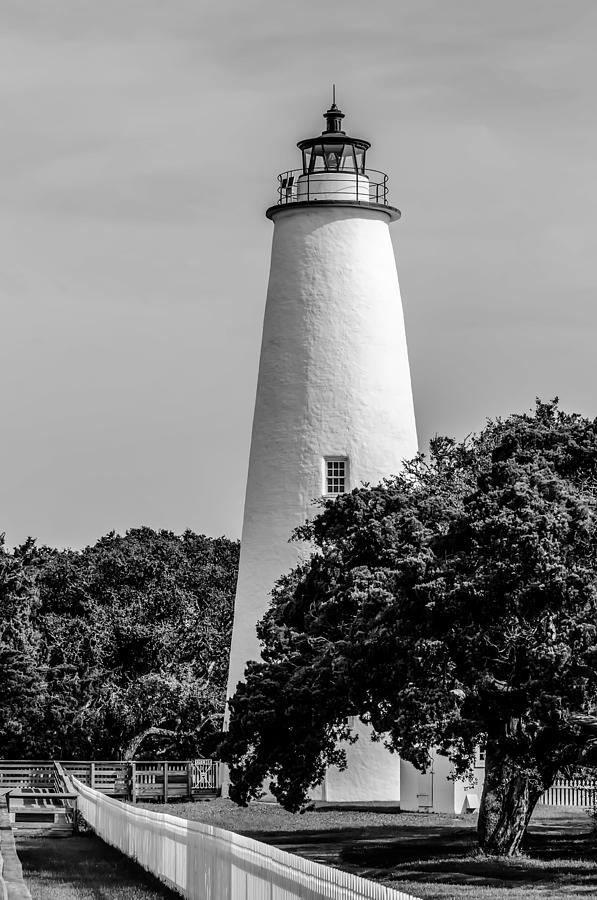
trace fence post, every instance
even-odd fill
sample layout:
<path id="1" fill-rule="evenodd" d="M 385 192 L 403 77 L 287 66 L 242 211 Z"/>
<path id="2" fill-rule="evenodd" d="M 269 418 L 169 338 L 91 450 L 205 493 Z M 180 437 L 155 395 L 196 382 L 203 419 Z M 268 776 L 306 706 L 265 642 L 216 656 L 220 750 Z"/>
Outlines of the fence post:
<path id="1" fill-rule="evenodd" d="M 136 804 L 137 798 L 137 782 L 136 763 L 132 761 L 131 766 L 131 799 L 133 804 Z"/>
<path id="2" fill-rule="evenodd" d="M 95 788 L 95 781 L 96 783 L 95 774 L 95 762 L 91 762 L 90 765 L 90 784 L 91 788 Z"/>
<path id="3" fill-rule="evenodd" d="M 168 762 L 164 760 L 163 768 L 164 776 L 163 774 L 164 782 L 164 803 L 168 803 Z"/>
<path id="4" fill-rule="evenodd" d="M 192 798 L 192 773 L 191 764 L 190 760 L 187 764 L 187 783 L 188 799 L 191 800 Z"/>

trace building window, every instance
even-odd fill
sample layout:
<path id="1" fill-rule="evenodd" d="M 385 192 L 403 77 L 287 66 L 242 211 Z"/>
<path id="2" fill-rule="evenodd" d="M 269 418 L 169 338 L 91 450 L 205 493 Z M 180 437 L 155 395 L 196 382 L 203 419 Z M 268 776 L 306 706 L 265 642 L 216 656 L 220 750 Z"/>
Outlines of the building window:
<path id="1" fill-rule="evenodd" d="M 324 494 L 333 495 L 343 493 L 347 490 L 348 474 L 348 462 L 346 458 L 333 457 L 335 458 L 325 458 L 324 463 Z"/>

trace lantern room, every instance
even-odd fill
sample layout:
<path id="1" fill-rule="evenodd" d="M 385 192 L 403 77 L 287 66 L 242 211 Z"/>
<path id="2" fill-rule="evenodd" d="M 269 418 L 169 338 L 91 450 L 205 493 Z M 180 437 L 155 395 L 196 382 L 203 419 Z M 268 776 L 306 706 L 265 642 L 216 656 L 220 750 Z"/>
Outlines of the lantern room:
<path id="1" fill-rule="evenodd" d="M 344 115 L 334 102 L 324 115 L 327 127 L 320 137 L 312 138 L 300 141 L 297 146 L 302 151 L 303 175 L 312 174 L 318 172 L 347 172 L 356 175 L 365 175 L 365 160 L 366 152 L 371 146 L 369 142 L 348 137 L 341 127 Z"/>
<path id="2" fill-rule="evenodd" d="M 383 205 L 392 220 L 400 217 L 399 211 L 388 205 L 387 192 L 387 174 L 366 168 L 366 156 L 371 144 L 366 140 L 350 137 L 343 128 L 344 113 L 336 106 L 335 95 L 332 104 L 323 115 L 326 122 L 325 130 L 318 136 L 301 140 L 297 145 L 301 153 L 303 167 L 282 173 L 279 177 L 279 196 L 278 205 L 331 202 L 336 203 Z"/>

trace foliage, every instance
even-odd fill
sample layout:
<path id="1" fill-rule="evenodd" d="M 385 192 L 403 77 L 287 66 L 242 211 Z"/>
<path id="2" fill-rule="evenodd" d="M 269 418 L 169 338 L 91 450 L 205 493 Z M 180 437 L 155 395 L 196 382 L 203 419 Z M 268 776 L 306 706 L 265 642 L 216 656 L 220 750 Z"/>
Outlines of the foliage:
<path id="1" fill-rule="evenodd" d="M 44 680 L 38 665 L 38 643 L 35 625 L 39 607 L 39 599 L 32 575 L 27 565 L 33 551 L 33 544 L 30 540 L 22 547 L 19 555 L 14 555 L 5 550 L 4 535 L 0 535 L 0 698 L 0 742 L 8 754 L 13 750 L 32 739 L 32 731 L 44 700 Z"/>
<path id="2" fill-rule="evenodd" d="M 490 852 L 516 853 L 536 800 L 562 767 L 578 763 L 588 750 L 583 718 L 594 716 L 597 699 L 597 423 L 559 410 L 556 402 L 538 403 L 535 412 L 488 423 L 484 431 L 460 444 L 447 438 L 432 441 L 430 457 L 417 456 L 399 475 L 375 487 L 364 487 L 324 503 L 322 512 L 296 533 L 316 547 L 311 559 L 278 582 L 270 609 L 259 626 L 263 661 L 248 663 L 245 680 L 231 701 L 230 731 L 221 743 L 221 757 L 231 765 L 232 797 L 242 804 L 259 795 L 264 779 L 271 778 L 271 791 L 286 808 L 296 810 L 307 804 L 310 788 L 321 780 L 328 764 L 344 764 L 343 740 L 352 739 L 344 721 L 355 714 L 371 725 L 375 736 L 424 771 L 433 747 L 450 756 L 458 773 L 468 771 L 477 745 L 486 742 L 487 766 L 479 829 L 480 844 Z"/>
<path id="3" fill-rule="evenodd" d="M 112 533 L 81 551 L 29 547 L 27 571 L 36 584 L 39 598 L 35 624 L 35 662 L 43 676 L 45 694 L 36 711 L 36 731 L 20 743 L 20 755 L 65 758 L 115 758 L 134 746 L 141 755 L 200 755 L 203 738 L 220 725 L 223 710 L 239 545 L 224 538 L 212 539 L 188 531 L 181 535 L 139 527 L 122 536 Z M 23 557 L 23 548 L 16 548 L 14 559 Z"/>

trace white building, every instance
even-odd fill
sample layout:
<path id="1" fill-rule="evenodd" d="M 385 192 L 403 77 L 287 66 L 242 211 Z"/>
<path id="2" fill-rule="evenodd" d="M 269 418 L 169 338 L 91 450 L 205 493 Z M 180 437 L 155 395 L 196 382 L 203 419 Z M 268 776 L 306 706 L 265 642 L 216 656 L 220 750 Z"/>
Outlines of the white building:
<path id="1" fill-rule="evenodd" d="M 448 758 L 433 751 L 430 768 L 424 773 L 419 772 L 411 763 L 401 759 L 401 790 L 400 807 L 402 811 L 435 812 L 460 815 L 465 812 L 472 812 L 478 808 L 482 792 L 485 773 L 484 758 L 478 751 L 475 762 L 471 781 L 455 778 L 453 767 Z"/>
<path id="2" fill-rule="evenodd" d="M 229 696 L 243 677 L 246 661 L 260 657 L 255 625 L 265 612 L 274 582 L 295 565 L 307 548 L 288 542 L 293 529 L 314 514 L 313 498 L 348 491 L 365 481 L 374 483 L 400 469 L 403 459 L 412 457 L 418 449 L 403 314 L 389 226 L 401 213 L 388 203 L 387 176 L 366 168 L 367 141 L 348 137 L 342 129 L 343 113 L 334 105 L 325 113 L 326 129 L 320 136 L 300 141 L 302 168 L 279 175 L 279 199 L 265 214 L 274 224 L 270 277 L 267 295 L 245 505 L 228 686 Z M 350 765 L 345 773 L 330 770 L 321 797 L 330 801 L 398 801 L 400 775 L 398 757 L 368 740 L 365 728 L 359 723 L 363 738 L 347 749 Z"/>

